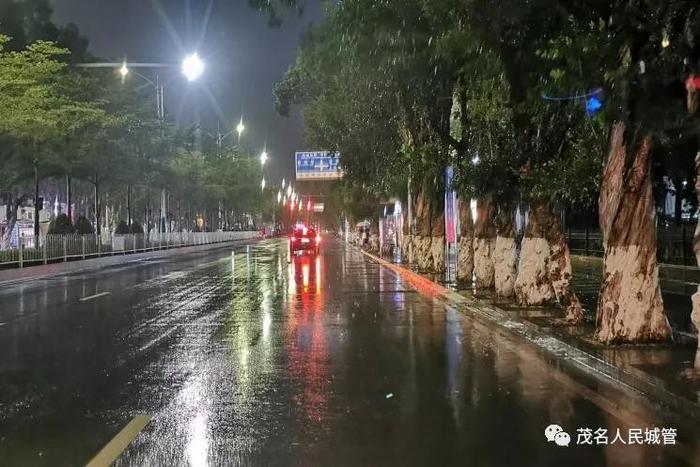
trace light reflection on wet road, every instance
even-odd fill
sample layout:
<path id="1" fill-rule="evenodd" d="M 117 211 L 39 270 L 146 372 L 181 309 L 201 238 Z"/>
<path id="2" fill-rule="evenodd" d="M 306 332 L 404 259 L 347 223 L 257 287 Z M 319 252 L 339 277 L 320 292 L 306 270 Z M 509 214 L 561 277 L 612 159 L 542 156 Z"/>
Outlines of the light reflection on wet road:
<path id="1" fill-rule="evenodd" d="M 679 428 L 682 445 L 667 448 L 639 446 L 559 447 L 545 441 L 543 430 L 552 422 L 569 430 L 575 444 L 577 427 L 621 429 L 674 425 L 642 403 L 589 380 L 568 374 L 530 348 L 408 288 L 394 273 L 367 261 L 359 252 L 328 241 L 320 258 L 301 257 L 288 264 L 286 242 L 274 240 L 246 247 L 102 270 L 92 274 L 68 276 L 0 290 L 0 363 L 0 465 L 79 465 L 87 461 L 137 413 L 151 414 L 155 418 L 120 459 L 118 465 L 587 465 L 691 465 L 700 458 L 696 433 Z M 110 294 L 80 303 L 79 299 L 106 292 Z"/>

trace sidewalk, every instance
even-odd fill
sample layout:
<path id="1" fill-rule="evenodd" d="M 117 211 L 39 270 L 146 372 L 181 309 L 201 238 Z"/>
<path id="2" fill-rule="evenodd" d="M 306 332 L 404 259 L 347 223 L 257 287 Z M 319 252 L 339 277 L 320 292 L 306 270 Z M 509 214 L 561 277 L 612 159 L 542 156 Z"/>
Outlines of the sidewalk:
<path id="1" fill-rule="evenodd" d="M 536 307 L 524 308 L 500 302 L 490 293 L 471 290 L 451 290 L 408 268 L 382 259 L 363 250 L 364 255 L 394 271 L 419 292 L 434 296 L 480 320 L 491 324 L 538 347 L 558 364 L 579 372 L 598 377 L 601 384 L 624 389 L 631 389 L 652 404 L 668 410 L 684 421 L 695 424 L 700 423 L 700 351 L 697 365 L 695 342 L 687 340 L 683 345 L 653 345 L 604 347 L 592 339 L 595 324 L 588 322 L 581 326 L 554 326 L 555 320 L 564 316 L 560 309 Z"/>
<path id="2" fill-rule="evenodd" d="M 16 283 L 32 280 L 58 276 L 71 273 L 88 271 L 112 266 L 168 257 L 178 255 L 182 255 L 222 248 L 259 241 L 259 237 L 237 240 L 225 242 L 174 248 L 140 253 L 124 254 L 64 262 L 53 263 L 22 268 L 16 268 L 0 270 L 0 286 L 10 285 Z"/>

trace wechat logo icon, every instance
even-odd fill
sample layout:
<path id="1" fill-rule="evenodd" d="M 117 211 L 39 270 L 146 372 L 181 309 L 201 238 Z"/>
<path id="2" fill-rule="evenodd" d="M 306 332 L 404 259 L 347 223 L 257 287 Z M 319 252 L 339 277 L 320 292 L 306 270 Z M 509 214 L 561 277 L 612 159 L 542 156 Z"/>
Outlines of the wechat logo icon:
<path id="1" fill-rule="evenodd" d="M 544 433 L 546 438 L 548 442 L 554 442 L 557 446 L 564 447 L 568 447 L 571 441 L 571 438 L 569 434 L 565 432 L 561 426 L 554 424 L 550 424 L 552 425 L 547 426 Z"/>

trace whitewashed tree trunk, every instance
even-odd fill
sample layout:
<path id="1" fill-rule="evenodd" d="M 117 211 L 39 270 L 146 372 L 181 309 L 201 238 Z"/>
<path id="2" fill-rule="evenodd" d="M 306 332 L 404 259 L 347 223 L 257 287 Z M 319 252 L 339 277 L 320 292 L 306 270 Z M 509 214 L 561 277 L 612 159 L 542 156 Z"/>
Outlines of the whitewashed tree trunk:
<path id="1" fill-rule="evenodd" d="M 558 217 L 552 216 L 547 237 L 550 247 L 549 270 L 549 275 L 556 298 L 559 304 L 564 308 L 566 321 L 571 324 L 579 324 L 583 322 L 583 309 L 580 301 L 578 297 L 571 286 L 572 270 L 569 246 L 560 221 Z"/>
<path id="2" fill-rule="evenodd" d="M 432 268 L 433 272 L 438 273 L 444 273 L 446 269 L 446 265 L 445 263 L 446 259 L 445 250 L 445 239 L 444 235 L 439 237 L 431 237 L 431 246 Z"/>
<path id="3" fill-rule="evenodd" d="M 491 196 L 488 196 L 478 201 L 477 206 L 477 217 L 474 232 L 474 275 L 476 288 L 493 288 L 495 279 L 495 270 L 493 260 L 493 252 L 495 240 L 495 228 L 493 224 L 493 208 Z"/>
<path id="4" fill-rule="evenodd" d="M 460 228 L 460 236 L 458 249 L 457 270 L 457 280 L 464 282 L 471 282 L 473 278 L 474 264 L 474 231 L 471 211 L 470 198 L 460 199 L 459 204 Z"/>
<path id="5" fill-rule="evenodd" d="M 418 268 L 424 271 L 429 271 L 432 265 L 431 243 L 432 238 L 428 236 L 420 236 L 416 235 L 414 238 L 414 255 Z"/>
<path id="6" fill-rule="evenodd" d="M 446 271 L 445 256 L 445 227 L 444 206 L 439 205 L 430 211 L 434 214 L 431 220 L 432 227 L 431 232 L 431 264 L 433 272 L 442 274 Z"/>
<path id="7" fill-rule="evenodd" d="M 408 264 L 409 260 L 409 252 L 410 238 L 407 234 L 402 237 L 401 248 L 402 262 Z"/>
<path id="8" fill-rule="evenodd" d="M 663 306 L 659 283 L 656 238 L 656 220 L 650 171 L 651 138 L 647 135 L 630 149 L 626 140 L 626 125 L 618 121 L 613 128 L 608 159 L 603 175 L 599 200 L 599 214 L 605 249 L 602 286 L 599 295 L 596 322 L 596 337 L 600 342 L 611 344 L 668 341 L 671 331 Z"/>
<path id="9" fill-rule="evenodd" d="M 515 283 L 515 293 L 517 303 L 523 306 L 540 306 L 552 303 L 555 298 L 554 290 L 548 276 L 548 262 L 550 254 L 549 244 L 545 238 L 541 237 L 525 236 L 522 240 L 518 270 L 518 274 Z"/>
<path id="10" fill-rule="evenodd" d="M 473 278 L 474 264 L 474 240 L 472 236 L 464 236 L 460 238 L 459 245 L 457 272 L 457 277 L 460 282 L 471 282 Z"/>
<path id="11" fill-rule="evenodd" d="M 695 362 L 695 368 L 700 371 L 700 284 L 697 291 L 692 297 L 692 305 L 691 320 L 696 330 L 698 346 Z M 687 88 L 687 105 L 688 111 L 691 116 L 696 116 L 700 108 L 700 90 L 693 88 Z M 693 246 L 696 257 L 696 261 L 700 266 L 700 222 L 698 222 L 693 241 Z M 696 194 L 700 201 L 700 150 L 695 156 L 695 169 L 696 179 L 695 186 Z"/>
<path id="12" fill-rule="evenodd" d="M 406 264 L 410 263 L 409 262 L 409 256 L 410 234 L 410 228 L 408 220 L 407 211 L 404 211 L 402 215 L 403 218 L 402 229 L 401 246 L 400 244 L 402 262 Z"/>
<path id="13" fill-rule="evenodd" d="M 416 218 L 416 232 L 414 248 L 414 256 L 416 263 L 421 270 L 426 271 L 430 271 L 433 265 L 431 247 L 432 242 L 431 209 L 427 196 L 425 185 L 418 192 L 415 212 Z"/>
<path id="14" fill-rule="evenodd" d="M 495 279 L 495 270 L 493 260 L 493 251 L 494 241 L 489 238 L 474 238 L 474 273 L 475 287 L 484 289 L 493 288 Z"/>
<path id="15" fill-rule="evenodd" d="M 371 233 L 370 236 L 370 251 L 376 254 L 380 253 L 380 248 L 379 235 L 375 233 Z"/>
<path id="16" fill-rule="evenodd" d="M 496 293 L 499 297 L 506 298 L 510 298 L 514 296 L 514 290 L 516 274 L 516 242 L 515 238 L 497 236 L 493 253 L 494 273 L 494 280 Z"/>
<path id="17" fill-rule="evenodd" d="M 515 285 L 515 293 L 518 304 L 525 306 L 541 306 L 550 304 L 555 301 L 555 292 L 549 276 L 549 261 L 551 253 L 550 245 L 546 237 L 547 223 L 549 219 L 547 213 L 548 207 L 543 203 L 533 203 L 530 210 L 529 221 L 522 240 L 518 270 L 518 275 Z"/>
<path id="18" fill-rule="evenodd" d="M 514 217 L 514 213 L 508 205 L 500 206 L 495 220 L 497 235 L 494 245 L 493 257 L 494 269 L 494 285 L 497 296 L 504 298 L 512 298 L 514 295 L 514 287 L 516 275 L 516 247 Z"/>
<path id="19" fill-rule="evenodd" d="M 691 320 L 696 330 L 698 338 L 698 352 L 696 360 L 697 368 L 700 368 L 700 286 L 699 284 L 697 291 L 692 297 L 692 305 Z M 693 241 L 693 246 L 698 265 L 700 265 L 700 222 L 697 224 Z M 695 159 L 696 181 L 695 187 L 697 196 L 700 200 L 700 152 L 698 152 Z"/>

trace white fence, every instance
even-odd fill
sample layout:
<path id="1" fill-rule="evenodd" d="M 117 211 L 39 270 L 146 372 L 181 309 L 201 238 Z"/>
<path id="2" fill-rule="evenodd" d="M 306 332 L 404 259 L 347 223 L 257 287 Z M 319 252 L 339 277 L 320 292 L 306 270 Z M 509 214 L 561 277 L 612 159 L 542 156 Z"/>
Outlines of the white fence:
<path id="1" fill-rule="evenodd" d="M 70 234 L 66 235 L 26 236 L 20 238 L 18 248 L 0 250 L 0 266 L 17 266 L 21 267 L 52 262 L 62 261 L 66 262 L 70 260 L 150 251 L 251 239 L 260 237 L 260 231 L 247 231 L 245 232 L 201 232 L 163 233 L 115 235 L 105 234 L 99 236 L 94 234 L 88 235 Z"/>

